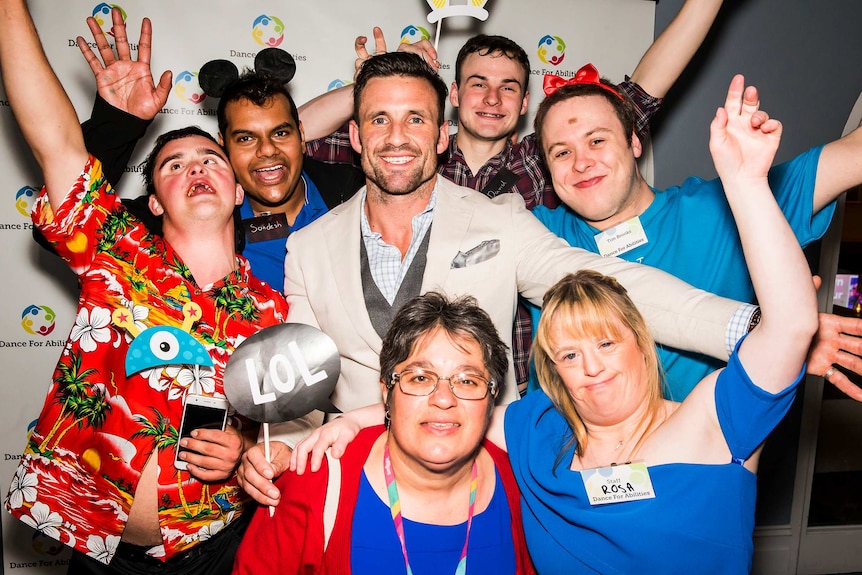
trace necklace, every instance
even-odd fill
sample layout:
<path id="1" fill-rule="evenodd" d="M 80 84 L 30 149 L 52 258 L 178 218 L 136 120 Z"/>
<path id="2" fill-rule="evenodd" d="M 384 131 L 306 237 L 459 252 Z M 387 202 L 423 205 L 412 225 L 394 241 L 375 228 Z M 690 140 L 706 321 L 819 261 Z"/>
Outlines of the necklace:
<path id="1" fill-rule="evenodd" d="M 580 465 L 582 469 L 586 469 L 606 467 L 616 465 L 616 461 L 613 461 L 606 465 L 600 464 L 598 459 L 595 454 L 591 452 L 588 458 L 586 452 L 585 452 L 583 456 L 578 456 L 578 460 L 580 461 Z M 615 459 L 621 449 L 625 444 L 625 440 L 620 440 L 609 454 L 605 456 L 609 458 L 612 457 Z"/>
<path id="2" fill-rule="evenodd" d="M 401 546 L 406 567 L 407 575 L 413 575 L 409 562 L 401 508 L 395 477 L 392 468 L 388 445 L 388 441 L 384 448 L 384 456 L 383 461 L 384 473 L 392 518 Z M 454 575 L 465 575 L 466 571 L 467 549 L 474 511 L 478 480 L 477 464 L 475 460 L 472 465 L 467 526 L 465 540 L 456 570 Z"/>

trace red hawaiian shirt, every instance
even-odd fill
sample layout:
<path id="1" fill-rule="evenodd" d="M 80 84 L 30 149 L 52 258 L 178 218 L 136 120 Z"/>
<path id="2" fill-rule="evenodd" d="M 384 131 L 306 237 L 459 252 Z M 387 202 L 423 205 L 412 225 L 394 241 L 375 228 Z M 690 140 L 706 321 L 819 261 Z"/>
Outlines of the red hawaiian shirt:
<path id="1" fill-rule="evenodd" d="M 103 176 L 101 164 L 92 156 L 62 205 L 52 210 L 43 191 L 32 212 L 32 219 L 79 277 L 81 291 L 75 324 L 55 370 L 48 395 L 14 478 L 6 504 L 11 513 L 27 524 L 88 555 L 106 563 L 110 562 L 125 526 L 143 468 L 151 456 L 158 457 L 158 511 L 163 543 L 149 552 L 164 560 L 209 538 L 242 514 L 247 499 L 234 476 L 224 482 L 203 484 L 173 465 L 185 394 L 223 395 L 222 377 L 228 357 L 239 343 L 264 327 L 284 322 L 288 306 L 280 294 L 252 276 L 248 262 L 237 255 L 238 269 L 214 285 L 198 286 L 179 256 L 163 238 L 151 234 L 125 208 Z M 195 301 L 203 313 L 191 326 L 187 346 L 203 346 L 215 367 L 163 362 L 126 376 L 126 353 L 144 330 L 183 326 L 183 305 Z M 135 324 L 128 330 L 111 323 L 115 309 Z"/>

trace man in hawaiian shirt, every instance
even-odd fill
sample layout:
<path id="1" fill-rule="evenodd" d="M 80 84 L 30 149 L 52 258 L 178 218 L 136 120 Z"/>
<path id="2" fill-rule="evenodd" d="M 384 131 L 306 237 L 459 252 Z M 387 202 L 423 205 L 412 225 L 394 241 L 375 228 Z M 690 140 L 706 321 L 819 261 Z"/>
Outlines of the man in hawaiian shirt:
<path id="1" fill-rule="evenodd" d="M 246 524 L 246 497 L 236 483 L 235 469 L 244 448 L 255 440 L 256 430 L 235 420 L 225 431 L 200 429 L 190 439 L 177 439 L 185 395 L 222 396 L 224 367 L 235 346 L 260 329 L 284 321 L 288 305 L 276 291 L 252 276 L 247 261 L 234 253 L 233 211 L 244 197 L 223 150 L 211 136 L 194 127 L 161 135 L 145 166 L 151 212 L 163 218 L 163 235 L 152 234 L 122 206 L 118 196 L 104 178 L 99 160 L 87 154 L 75 112 L 44 55 L 24 0 L 0 0 L 0 70 L 11 108 L 43 172 L 46 185 L 34 207 L 32 220 L 79 277 L 81 292 L 76 321 L 53 376 L 53 382 L 12 483 L 6 506 L 15 517 L 73 548 L 71 573 L 121 573 L 174 570 L 181 564 L 184 573 L 229 573 L 234 551 Z M 174 467 L 177 443 L 197 453 L 186 452 L 187 472 Z"/>

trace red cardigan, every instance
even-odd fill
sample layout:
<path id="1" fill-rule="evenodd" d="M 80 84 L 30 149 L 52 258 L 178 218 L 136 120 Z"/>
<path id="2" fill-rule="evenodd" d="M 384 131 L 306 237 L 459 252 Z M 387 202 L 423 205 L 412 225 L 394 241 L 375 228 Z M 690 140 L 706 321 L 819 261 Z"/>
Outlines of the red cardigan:
<path id="1" fill-rule="evenodd" d="M 324 550 L 324 533 L 323 516 L 328 477 L 327 459 L 317 473 L 307 472 L 300 476 L 290 472 L 285 473 L 275 482 L 282 494 L 281 502 L 275 509 L 274 517 L 270 517 L 268 508 L 260 506 L 253 518 L 236 556 L 233 574 L 329 574 L 346 575 L 351 574 L 350 557 L 353 516 L 359 488 L 362 470 L 374 442 L 385 430 L 384 426 L 376 426 L 362 431 L 350 445 L 341 459 L 341 489 L 336 517 L 328 547 Z M 504 486 L 512 520 L 512 532 L 518 575 L 531 575 L 535 573 L 526 546 L 521 518 L 520 495 L 505 452 L 486 440 L 483 445 L 494 461 Z"/>

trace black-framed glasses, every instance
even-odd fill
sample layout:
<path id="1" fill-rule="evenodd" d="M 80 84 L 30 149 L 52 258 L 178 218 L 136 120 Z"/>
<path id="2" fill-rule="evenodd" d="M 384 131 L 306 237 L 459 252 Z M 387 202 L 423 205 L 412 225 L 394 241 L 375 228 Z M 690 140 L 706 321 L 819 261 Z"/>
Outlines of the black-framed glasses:
<path id="1" fill-rule="evenodd" d="M 446 377 L 441 377 L 434 372 L 419 368 L 414 368 L 391 374 L 391 380 L 393 384 L 397 382 L 402 392 L 412 396 L 429 396 L 436 390 L 439 382 L 446 379 L 449 383 L 449 387 L 455 397 L 464 400 L 482 400 L 490 393 L 496 393 L 497 383 L 475 373 L 459 373 Z"/>

